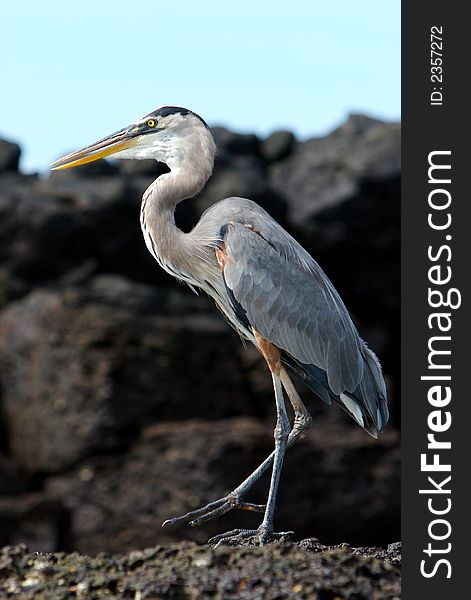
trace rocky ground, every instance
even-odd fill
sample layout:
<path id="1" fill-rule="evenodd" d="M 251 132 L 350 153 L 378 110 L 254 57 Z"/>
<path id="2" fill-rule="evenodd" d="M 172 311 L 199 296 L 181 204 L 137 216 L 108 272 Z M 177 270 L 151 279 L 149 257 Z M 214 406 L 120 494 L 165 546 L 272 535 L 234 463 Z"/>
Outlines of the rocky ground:
<path id="1" fill-rule="evenodd" d="M 270 379 L 255 349 L 245 347 L 206 300 L 170 279 L 155 263 L 142 241 L 138 218 L 141 193 L 165 167 L 151 161 L 100 162 L 46 176 L 26 175 L 18 170 L 20 150 L 16 144 L 0 140 L 0 546 L 10 544 L 0 560 L 0 583 L 11 595 L 23 585 L 22 597 L 69 597 L 70 589 L 86 598 L 107 596 L 128 597 L 167 597 L 234 597 L 289 597 L 324 598 L 392 598 L 398 596 L 398 566 L 379 550 L 352 552 L 345 546 L 313 551 L 309 544 L 251 548 L 217 548 L 173 544 L 186 540 L 202 542 L 215 533 L 240 526 L 256 526 L 256 515 L 234 512 L 199 529 L 160 526 L 165 518 L 184 512 L 230 491 L 272 450 L 274 409 Z M 324 544 L 383 547 L 399 539 L 399 249 L 400 127 L 355 114 L 327 137 L 300 142 L 290 132 L 278 131 L 266 139 L 215 128 L 219 151 L 214 174 L 203 193 L 179 206 L 176 222 L 187 231 L 205 208 L 218 199 L 232 195 L 247 196 L 260 203 L 310 251 L 334 282 L 368 343 L 381 358 L 389 392 L 392 418 L 384 434 L 375 442 L 340 411 L 323 405 L 300 385 L 302 396 L 314 416 L 314 428 L 288 454 L 282 479 L 277 520 L 280 530 L 295 530 L 295 540 L 317 536 Z M 77 555 L 30 555 L 19 543 L 39 552 L 78 551 L 84 554 L 113 553 L 111 558 L 86 559 Z M 263 480 L 253 493 L 253 500 L 263 502 L 268 481 Z M 260 595 L 270 580 L 280 582 L 271 596 Z M 152 546 L 144 555 L 117 556 Z M 182 574 L 183 565 L 194 565 L 195 560 L 201 566 Z M 48 596 L 46 575 L 57 592 Z M 156 571 L 163 575 L 152 588 Z M 77 569 L 84 578 L 73 582 Z M 240 570 L 247 561 L 246 579 Z M 352 591 L 355 576 L 358 593 Z"/>
<path id="2" fill-rule="evenodd" d="M 60 600 L 68 598 L 84 598 L 91 600 L 106 598 L 129 598 L 135 600 L 170 598 L 180 599 L 249 600 L 302 599 L 311 600 L 345 599 L 366 600 L 395 600 L 400 598 L 400 544 L 393 544 L 383 551 L 351 547 L 345 544 L 334 547 L 323 546 L 315 540 L 308 539 L 296 544 L 282 542 L 262 547 L 246 545 L 236 547 L 226 546 L 215 548 L 187 543 L 158 546 L 142 551 L 135 551 L 125 555 L 108 556 L 104 554 L 91 558 L 74 553 L 30 554 L 25 546 L 7 547 L 0 552 L 0 597 L 18 600 Z"/>

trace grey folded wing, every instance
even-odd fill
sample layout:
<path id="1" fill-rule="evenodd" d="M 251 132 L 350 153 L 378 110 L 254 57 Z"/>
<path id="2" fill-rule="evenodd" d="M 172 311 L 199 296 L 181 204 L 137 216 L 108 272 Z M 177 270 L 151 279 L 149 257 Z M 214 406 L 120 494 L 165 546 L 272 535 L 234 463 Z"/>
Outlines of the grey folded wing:
<path id="1" fill-rule="evenodd" d="M 222 231 L 226 257 L 223 273 L 226 285 L 235 305 L 235 310 L 245 313 L 241 317 L 264 338 L 285 352 L 302 365 L 313 365 L 325 372 L 330 391 L 345 403 L 345 394 L 352 398 L 369 417 L 368 421 L 382 425 L 387 420 L 386 392 L 378 361 L 359 336 L 346 308 L 332 284 L 314 259 L 288 234 L 274 222 L 255 225 L 231 222 L 226 225 Z M 378 406 L 384 404 L 385 408 L 378 411 Z"/>
<path id="2" fill-rule="evenodd" d="M 243 309 L 250 324 L 261 336 L 291 355 L 301 363 L 312 364 L 325 370 L 331 390 L 338 395 L 345 391 L 354 391 L 362 377 L 363 365 L 360 354 L 360 340 L 346 309 L 332 285 L 312 258 L 312 267 L 317 267 L 317 272 L 304 269 L 290 258 L 285 248 L 275 246 L 272 240 L 265 239 L 262 233 L 236 222 L 227 224 L 224 240 L 227 259 L 224 270 L 225 282 L 236 300 Z"/>

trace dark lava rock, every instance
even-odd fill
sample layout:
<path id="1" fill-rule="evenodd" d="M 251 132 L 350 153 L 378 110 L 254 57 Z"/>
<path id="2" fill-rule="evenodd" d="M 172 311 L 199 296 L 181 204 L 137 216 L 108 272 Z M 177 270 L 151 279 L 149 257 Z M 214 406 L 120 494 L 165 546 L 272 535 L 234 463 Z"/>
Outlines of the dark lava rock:
<path id="1" fill-rule="evenodd" d="M 0 173 L 8 172 L 13 171 L 18 171 L 19 161 L 21 152 L 18 144 L 4 140 L 0 139 Z"/>
<path id="2" fill-rule="evenodd" d="M 65 550 L 68 546 L 68 536 L 70 529 L 70 513 L 64 506 L 60 500 L 50 499 L 42 492 L 29 492 L 26 488 L 26 482 L 22 480 L 21 475 L 15 464 L 6 456 L 0 452 L 0 547 L 7 544 L 14 544 L 27 541 L 33 549 L 39 549 L 45 551 L 52 551 L 60 548 Z"/>
<path id="3" fill-rule="evenodd" d="M 197 217 L 208 207 L 218 201 L 230 197 L 240 197 L 249 198 L 258 203 L 282 224 L 285 224 L 286 205 L 280 195 L 269 185 L 266 161 L 262 158 L 259 139 L 254 135 L 237 134 L 222 128 L 214 128 L 213 131 L 217 147 L 217 152 L 213 174 L 203 191 L 190 202 L 194 205 Z"/>
<path id="4" fill-rule="evenodd" d="M 148 176 L 152 176 L 154 179 L 163 174 L 169 172 L 169 168 L 164 164 L 151 159 L 138 160 L 126 159 L 116 160 L 115 163 L 120 172 L 130 177 Z M 145 192 L 143 188 L 142 193 Z"/>
<path id="5" fill-rule="evenodd" d="M 168 419 L 196 417 L 219 418 L 240 413 L 251 414 L 258 403 L 251 404 L 239 358 L 242 344 L 230 328 L 209 309 L 207 299 L 194 296 L 187 290 L 180 292 L 157 290 L 112 276 L 92 280 L 87 286 L 34 292 L 22 300 L 10 304 L 0 316 L 0 366 L 4 419 L 10 451 L 20 466 L 29 471 L 53 471 L 75 463 L 81 456 L 126 445 L 144 423 Z"/>
<path id="6" fill-rule="evenodd" d="M 304 600 L 320 599 L 399 600 L 401 593 L 399 568 L 387 559 L 375 558 L 346 547 L 326 548 L 319 552 L 311 552 L 293 544 L 281 543 L 259 547 L 249 546 L 212 548 L 188 543 L 154 547 L 124 555 L 110 556 L 103 554 L 93 558 L 76 554 L 58 554 L 29 553 L 25 546 L 7 547 L 0 552 L 0 592 L 4 598 L 19 600 L 56 600 L 73 597 L 96 599 L 103 598 L 132 598 L 136 599 L 178 598 L 192 600 L 208 599 L 217 600 L 278 600 L 282 598 Z"/>
<path id="7" fill-rule="evenodd" d="M 9 494 L 13 494 L 19 492 L 19 479 L 16 467 L 1 450 L 0 453 L 0 497 Z"/>
<path id="8" fill-rule="evenodd" d="M 221 127 L 212 127 L 212 132 L 216 143 L 218 156 L 224 160 L 229 156 L 239 155 L 260 156 L 260 142 L 256 135 L 252 134 L 242 134 L 233 132 Z"/>
<path id="9" fill-rule="evenodd" d="M 280 195 L 268 183 L 268 176 L 266 164 L 261 158 L 248 155 L 232 155 L 225 158 L 217 157 L 215 169 L 212 176 L 204 190 L 194 199 L 190 201 L 198 216 L 206 209 L 219 200 L 230 197 L 238 197 L 249 198 L 262 206 L 269 214 L 283 225 L 286 224 L 286 204 Z"/>
<path id="10" fill-rule="evenodd" d="M 39 286 L 49 285 L 70 271 L 79 268 L 85 263 L 94 264 L 94 271 L 126 274 L 137 280 L 153 283 L 170 282 L 170 278 L 158 266 L 145 247 L 139 223 L 140 200 L 145 189 L 153 178 L 148 176 L 138 187 L 124 176 L 116 175 L 74 176 L 65 171 L 55 173 L 47 180 L 22 177 L 3 179 L 0 188 L 0 301 L 7 302 L 18 297 Z"/>
<path id="11" fill-rule="evenodd" d="M 69 548 L 70 513 L 60 501 L 50 500 L 43 494 L 39 492 L 30 492 L 12 496 L 0 496 L 0 546 L 8 544 L 15 544 L 27 540 L 32 549 L 44 551 L 53 551 L 58 548 L 65 549 Z"/>
<path id="12" fill-rule="evenodd" d="M 322 552 L 331 548 L 340 548 L 348 550 L 358 556 L 366 556 L 382 560 L 386 560 L 400 567 L 402 560 L 402 546 L 401 542 L 396 542 L 388 544 L 387 548 L 383 547 L 362 547 L 352 548 L 350 544 L 344 543 L 329 547 L 324 544 L 321 544 L 317 538 L 308 538 L 298 542 L 298 546 L 311 552 Z"/>
<path id="13" fill-rule="evenodd" d="M 288 216 L 290 221 L 302 234 L 305 242 L 316 258 L 328 250 L 338 257 L 340 252 L 344 252 L 346 245 L 378 252 L 397 251 L 398 246 L 400 149 L 400 127 L 395 124 L 390 125 L 375 121 L 367 122 L 368 126 L 356 127 L 358 117 L 351 117 L 350 121 L 325 138 L 299 143 L 290 157 L 273 166 L 270 171 L 272 186 L 288 201 Z"/>
<path id="14" fill-rule="evenodd" d="M 284 159 L 290 154 L 294 147 L 295 143 L 295 137 L 293 133 L 288 131 L 280 130 L 274 132 L 262 141 L 260 149 L 261 155 L 267 162 L 275 162 Z"/>
<path id="15" fill-rule="evenodd" d="M 185 539 L 204 542 L 213 535 L 239 527 L 255 528 L 260 524 L 261 514 L 234 511 L 196 528 L 185 526 L 161 526 L 164 520 L 197 508 L 226 494 L 244 480 L 273 449 L 273 424 L 247 418 L 238 418 L 214 422 L 192 421 L 160 424 L 147 429 L 125 454 L 90 458 L 68 473 L 50 477 L 46 483 L 45 497 L 65 505 L 72 515 L 70 537 L 73 547 L 84 553 L 119 552 L 154 544 Z M 384 544 L 400 535 L 400 471 L 397 435 L 391 431 L 375 441 L 352 423 L 342 426 L 320 419 L 311 432 L 287 453 L 278 501 L 276 526 L 279 531 L 295 530 L 295 538 L 314 534 L 326 543 L 337 543 L 347 538 L 354 544 Z M 247 500 L 264 503 L 268 491 L 269 479 L 267 474 L 248 495 Z"/>
<path id="16" fill-rule="evenodd" d="M 294 150 L 288 158 L 273 166 L 270 173 L 273 187 L 288 200 L 290 221 L 305 231 L 320 212 L 339 205 L 346 200 L 358 195 L 362 180 L 389 179 L 398 176 L 400 171 L 400 126 L 396 124 L 388 124 L 360 116 L 352 115 L 346 123 L 324 138 L 313 139 L 297 144 Z"/>

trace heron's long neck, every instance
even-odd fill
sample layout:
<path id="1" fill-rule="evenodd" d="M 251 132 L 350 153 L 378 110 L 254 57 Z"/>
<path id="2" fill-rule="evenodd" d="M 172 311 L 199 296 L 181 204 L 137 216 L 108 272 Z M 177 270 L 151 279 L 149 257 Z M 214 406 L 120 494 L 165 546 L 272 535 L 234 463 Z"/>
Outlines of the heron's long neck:
<path id="1" fill-rule="evenodd" d="M 141 225 L 147 247 L 164 269 L 176 276 L 180 273 L 188 272 L 193 252 L 191 235 L 185 234 L 175 225 L 174 214 L 176 205 L 182 200 L 193 197 L 203 188 L 211 172 L 211 169 L 185 169 L 184 174 L 182 169 L 177 168 L 161 176 L 151 184 L 144 194 L 141 207 Z"/>

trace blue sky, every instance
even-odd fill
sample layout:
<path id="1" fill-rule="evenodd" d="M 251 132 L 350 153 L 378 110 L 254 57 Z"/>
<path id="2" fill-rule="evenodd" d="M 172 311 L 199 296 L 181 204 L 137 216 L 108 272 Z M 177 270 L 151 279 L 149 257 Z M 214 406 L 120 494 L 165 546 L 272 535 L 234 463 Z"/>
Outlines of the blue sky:
<path id="1" fill-rule="evenodd" d="M 74 3 L 52 0 L 37 2 L 19 0 L 2 5 L 0 124 L 0 137 L 17 141 L 23 148 L 22 169 L 45 171 L 49 163 L 63 153 L 94 141 L 163 104 L 182 105 L 195 111 L 212 125 L 223 125 L 238 131 L 255 132 L 262 136 L 280 128 L 288 128 L 302 138 L 325 133 L 341 122 L 349 112 L 363 112 L 389 120 L 400 119 L 400 1 L 346 0 L 241 1 L 224 3 L 220 0 L 135 1 L 84 0 Z"/>

